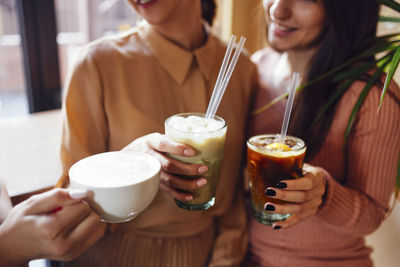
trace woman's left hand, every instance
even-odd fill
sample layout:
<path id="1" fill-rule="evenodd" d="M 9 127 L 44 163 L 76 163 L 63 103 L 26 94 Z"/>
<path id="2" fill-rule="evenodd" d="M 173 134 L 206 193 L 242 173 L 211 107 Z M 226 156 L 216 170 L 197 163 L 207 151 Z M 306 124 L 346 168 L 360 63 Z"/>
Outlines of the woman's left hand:
<path id="1" fill-rule="evenodd" d="M 304 176 L 297 179 L 283 180 L 275 187 L 268 187 L 266 190 L 266 195 L 272 198 L 289 202 L 291 203 L 277 204 L 269 202 L 265 203 L 265 209 L 272 213 L 281 214 L 293 214 L 287 220 L 275 222 L 272 226 L 274 229 L 287 228 L 292 226 L 312 215 L 316 214 L 322 202 L 326 189 L 326 178 L 322 169 L 308 164 L 304 164 L 303 171 Z"/>

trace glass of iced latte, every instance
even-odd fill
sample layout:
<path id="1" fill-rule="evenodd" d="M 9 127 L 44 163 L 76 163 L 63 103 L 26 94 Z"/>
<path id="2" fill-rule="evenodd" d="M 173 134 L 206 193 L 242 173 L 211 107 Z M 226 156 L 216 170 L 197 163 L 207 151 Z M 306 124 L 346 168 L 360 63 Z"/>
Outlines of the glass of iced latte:
<path id="1" fill-rule="evenodd" d="M 178 206 L 184 209 L 191 210 L 204 210 L 214 205 L 216 188 L 219 179 L 220 165 L 224 155 L 225 138 L 227 129 L 227 125 L 221 117 L 216 116 L 210 119 L 206 119 L 204 113 L 182 113 L 171 116 L 165 120 L 165 135 L 178 142 L 186 144 L 192 147 L 197 153 L 191 157 L 185 157 L 169 154 L 170 157 L 186 163 L 207 165 L 208 171 L 203 175 L 207 180 L 207 184 L 201 188 L 190 192 L 193 196 L 193 200 L 184 202 L 175 200 Z M 184 179 L 195 179 L 201 176 L 183 176 Z"/>
<path id="2" fill-rule="evenodd" d="M 284 144 L 280 143 L 280 135 L 276 134 L 267 134 L 254 136 L 249 139 L 247 143 L 247 166 L 249 177 L 252 212 L 254 218 L 259 222 L 266 225 L 271 225 L 275 222 L 281 220 L 286 220 L 291 214 L 275 214 L 265 210 L 264 205 L 268 202 L 279 204 L 286 203 L 272 198 L 265 195 L 266 188 L 271 187 L 275 187 L 281 180 L 294 179 L 302 176 L 302 170 L 306 148 L 304 141 L 298 138 L 290 136 L 286 136 Z"/>

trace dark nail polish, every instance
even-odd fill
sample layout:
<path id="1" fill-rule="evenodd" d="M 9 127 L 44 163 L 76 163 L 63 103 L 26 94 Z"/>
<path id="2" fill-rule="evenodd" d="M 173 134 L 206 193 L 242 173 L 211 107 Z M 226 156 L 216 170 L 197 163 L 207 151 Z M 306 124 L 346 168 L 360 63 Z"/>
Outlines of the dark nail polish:
<path id="1" fill-rule="evenodd" d="M 267 196 L 275 196 L 276 195 L 276 191 L 272 189 L 267 189 L 265 193 Z"/>
<path id="2" fill-rule="evenodd" d="M 276 230 L 281 229 L 281 226 L 274 226 L 273 229 Z"/>
<path id="3" fill-rule="evenodd" d="M 283 188 L 281 189 L 286 188 L 287 188 L 287 184 L 284 182 L 279 182 L 278 184 L 277 182 L 277 187 L 279 188 Z"/>
<path id="4" fill-rule="evenodd" d="M 274 211 L 275 209 L 274 205 L 270 204 L 266 204 L 265 206 L 265 210 L 270 211 Z"/>

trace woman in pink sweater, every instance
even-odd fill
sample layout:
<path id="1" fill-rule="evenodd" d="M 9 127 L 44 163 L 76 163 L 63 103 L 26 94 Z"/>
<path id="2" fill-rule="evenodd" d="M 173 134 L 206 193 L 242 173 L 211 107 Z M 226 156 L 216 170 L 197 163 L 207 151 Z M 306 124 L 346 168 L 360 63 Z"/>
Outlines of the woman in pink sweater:
<path id="1" fill-rule="evenodd" d="M 308 87 L 296 96 L 289 133 L 305 140 L 307 147 L 303 178 L 292 180 L 282 180 L 274 187 L 266 188 L 266 194 L 272 198 L 290 201 L 290 204 L 266 203 L 265 208 L 274 213 L 289 213 L 293 215 L 285 221 L 279 221 L 270 227 L 250 219 L 250 243 L 245 266 L 342 266 L 360 267 L 373 266 L 370 257 L 371 249 L 365 246 L 364 237 L 375 230 L 385 218 L 389 209 L 389 201 L 394 188 L 398 156 L 400 149 L 400 91 L 396 84 L 392 82 L 379 114 L 377 110 L 382 87 L 378 84 L 371 89 L 356 118 L 346 146 L 344 138 L 348 120 L 353 107 L 366 83 L 364 77 L 360 77 L 334 103 L 323 116 L 315 128 L 310 127 L 318 113 L 330 97 L 336 93 L 338 85 L 325 80 Z M 264 0 L 266 14 L 268 21 L 268 38 L 271 47 L 258 52 L 253 57 L 259 68 L 261 88 L 256 99 L 255 108 L 260 107 L 275 97 L 285 92 L 293 72 L 300 72 L 302 83 L 309 81 L 343 63 L 366 47 L 370 39 L 376 36 L 379 7 L 373 0 Z M 249 129 L 249 136 L 266 133 L 279 133 L 286 101 L 281 101 L 270 109 L 253 117 Z"/>

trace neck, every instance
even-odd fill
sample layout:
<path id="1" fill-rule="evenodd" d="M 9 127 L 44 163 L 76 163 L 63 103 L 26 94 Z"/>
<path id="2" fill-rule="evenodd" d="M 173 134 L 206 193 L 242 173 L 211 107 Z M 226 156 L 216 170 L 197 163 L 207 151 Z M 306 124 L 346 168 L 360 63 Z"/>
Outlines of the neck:
<path id="1" fill-rule="evenodd" d="M 179 16 L 173 21 L 169 23 L 165 23 L 161 25 L 154 25 L 155 29 L 164 36 L 179 46 L 187 50 L 193 50 L 200 47 L 205 43 L 206 39 L 206 35 L 203 24 L 201 14 L 201 10 L 200 5 L 197 9 L 192 12 L 188 11 L 186 12 L 187 16 Z"/>
<path id="2" fill-rule="evenodd" d="M 302 50 L 298 50 L 294 51 L 294 50 L 287 51 L 287 57 L 288 61 L 291 71 L 291 73 L 296 72 L 300 72 L 302 81 L 307 78 L 311 60 L 315 53 L 317 48 L 311 48 L 313 49 Z"/>

